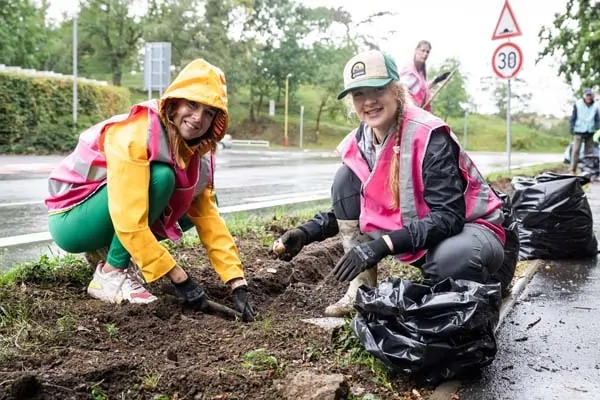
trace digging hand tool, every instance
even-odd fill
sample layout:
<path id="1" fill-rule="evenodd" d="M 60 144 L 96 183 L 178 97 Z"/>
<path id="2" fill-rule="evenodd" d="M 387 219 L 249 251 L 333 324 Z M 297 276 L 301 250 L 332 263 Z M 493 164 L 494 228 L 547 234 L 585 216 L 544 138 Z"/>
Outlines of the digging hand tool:
<path id="1" fill-rule="evenodd" d="M 452 77 L 458 69 L 455 69 L 448 73 L 447 72 L 448 76 L 443 80 L 443 83 L 438 87 L 434 93 L 430 95 L 426 102 L 423 106 L 423 108 L 427 107 L 435 98 L 440 92 L 448 83 L 451 79 Z M 445 73 L 436 78 L 436 80 L 440 78 L 441 76 L 447 74 Z"/>
<path id="2" fill-rule="evenodd" d="M 233 290 L 233 294 L 235 305 L 236 310 L 241 314 L 241 318 L 243 322 L 251 322 L 255 319 L 255 314 L 252 306 L 250 302 L 250 298 L 247 286 L 243 285 L 245 286 L 240 286 Z"/>
<path id="3" fill-rule="evenodd" d="M 184 305 L 189 308 L 195 310 L 205 313 L 218 316 L 229 320 L 242 319 L 242 314 L 230 308 L 208 299 L 203 288 L 196 283 L 189 275 L 185 281 L 178 283 L 174 283 L 176 289 L 178 293 L 184 300 Z"/>

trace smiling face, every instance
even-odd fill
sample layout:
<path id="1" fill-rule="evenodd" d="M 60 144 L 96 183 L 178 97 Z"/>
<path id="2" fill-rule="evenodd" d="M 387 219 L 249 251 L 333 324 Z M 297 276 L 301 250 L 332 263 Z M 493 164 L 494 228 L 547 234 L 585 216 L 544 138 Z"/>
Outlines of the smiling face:
<path id="1" fill-rule="evenodd" d="M 396 121 L 398 106 L 396 95 L 392 89 L 389 84 L 381 88 L 360 88 L 351 92 L 352 99 L 355 110 L 359 118 L 373 129 L 378 136 L 384 136 L 388 130 Z"/>
<path id="2" fill-rule="evenodd" d="M 216 108 L 192 101 L 183 99 L 175 106 L 172 118 L 173 123 L 184 140 L 191 140 L 199 138 L 206 134 L 210 128 L 214 119 L 218 112 Z"/>

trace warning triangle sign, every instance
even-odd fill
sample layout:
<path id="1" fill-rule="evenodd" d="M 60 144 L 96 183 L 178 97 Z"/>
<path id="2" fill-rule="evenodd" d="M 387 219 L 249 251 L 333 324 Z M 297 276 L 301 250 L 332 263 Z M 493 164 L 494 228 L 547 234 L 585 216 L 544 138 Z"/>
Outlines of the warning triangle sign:
<path id="1" fill-rule="evenodd" d="M 492 40 L 504 39 L 507 38 L 522 35 L 521 31 L 517 22 L 514 16 L 514 14 L 507 0 L 506 0 L 495 28 Z"/>

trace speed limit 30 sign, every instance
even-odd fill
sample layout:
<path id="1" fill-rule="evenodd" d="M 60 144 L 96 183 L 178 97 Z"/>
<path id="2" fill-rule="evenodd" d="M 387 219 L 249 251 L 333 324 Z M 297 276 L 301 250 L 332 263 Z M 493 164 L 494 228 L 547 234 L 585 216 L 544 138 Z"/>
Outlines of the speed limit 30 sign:
<path id="1" fill-rule="evenodd" d="M 522 67 L 523 59 L 522 51 L 515 43 L 507 42 L 502 44 L 494 51 L 492 59 L 492 66 L 495 74 L 499 77 L 505 79 L 510 79 L 516 76 Z"/>

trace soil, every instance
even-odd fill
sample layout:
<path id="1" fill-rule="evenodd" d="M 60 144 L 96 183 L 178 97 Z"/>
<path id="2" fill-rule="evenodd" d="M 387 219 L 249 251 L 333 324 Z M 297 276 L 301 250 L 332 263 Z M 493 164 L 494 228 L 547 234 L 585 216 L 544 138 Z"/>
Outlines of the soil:
<path id="1" fill-rule="evenodd" d="M 343 252 L 341 243 L 335 239 L 309 245 L 291 262 L 270 259 L 259 237 L 249 234 L 237 242 L 245 267 L 255 310 L 259 313 L 257 320 L 248 324 L 184 309 L 174 294 L 171 284 L 162 280 L 147 286 L 160 300 L 149 305 L 110 305 L 88 297 L 84 285 L 45 285 L 23 282 L 16 288 L 0 288 L 0 346 L 7 346 L 0 353 L 0 399 L 281 399 L 281 383 L 300 371 L 307 370 L 319 373 L 340 373 L 346 375 L 354 392 L 378 394 L 382 399 L 410 398 L 411 385 L 401 378 L 393 379 L 393 392 L 379 387 L 368 367 L 341 362 L 343 355 L 330 332 L 299 320 L 311 317 L 322 317 L 324 308 L 343 295 L 346 286 L 331 279 L 324 280 Z M 220 282 L 208 263 L 203 247 L 193 249 L 180 247 L 175 251 L 182 262 L 197 260 L 200 266 L 188 270 L 197 281 L 203 284 L 210 298 L 230 307 L 234 306 L 228 287 Z M 3 318 L 14 317 L 19 312 L 25 315 L 10 330 L 2 326 Z M 382 267 L 382 276 L 387 276 L 386 266 Z M 248 360 L 250 354 L 264 355 Z"/>
<path id="2" fill-rule="evenodd" d="M 291 262 L 273 260 L 268 255 L 263 236 L 251 233 L 236 239 L 245 268 L 255 310 L 259 313 L 256 321 L 249 324 L 183 309 L 170 284 L 164 279 L 147 286 L 160 300 L 149 305 L 111 305 L 89 298 L 85 285 L 76 283 L 50 284 L 23 282 L 16 286 L 0 288 L 0 400 L 9 399 L 277 399 L 283 398 L 282 385 L 298 372 L 307 370 L 327 374 L 340 373 L 347 377 L 352 392 L 358 395 L 372 393 L 382 399 L 426 399 L 429 392 L 413 388 L 411 382 L 401 376 L 394 377 L 389 385 L 382 384 L 369 364 L 343 362 L 347 354 L 333 333 L 300 320 L 305 318 L 322 317 L 324 308 L 342 296 L 347 286 L 327 277 L 344 250 L 337 238 L 309 245 Z M 233 308 L 229 287 L 221 283 L 208 262 L 203 247 L 189 248 L 179 246 L 174 249 L 178 259 L 198 282 L 203 284 L 210 298 Z M 510 193 L 510 185 L 507 181 L 494 184 L 497 189 Z M 281 228 L 272 226 L 265 229 L 275 237 L 279 236 Z M 380 277 L 388 276 L 389 265 L 380 266 Z"/>

